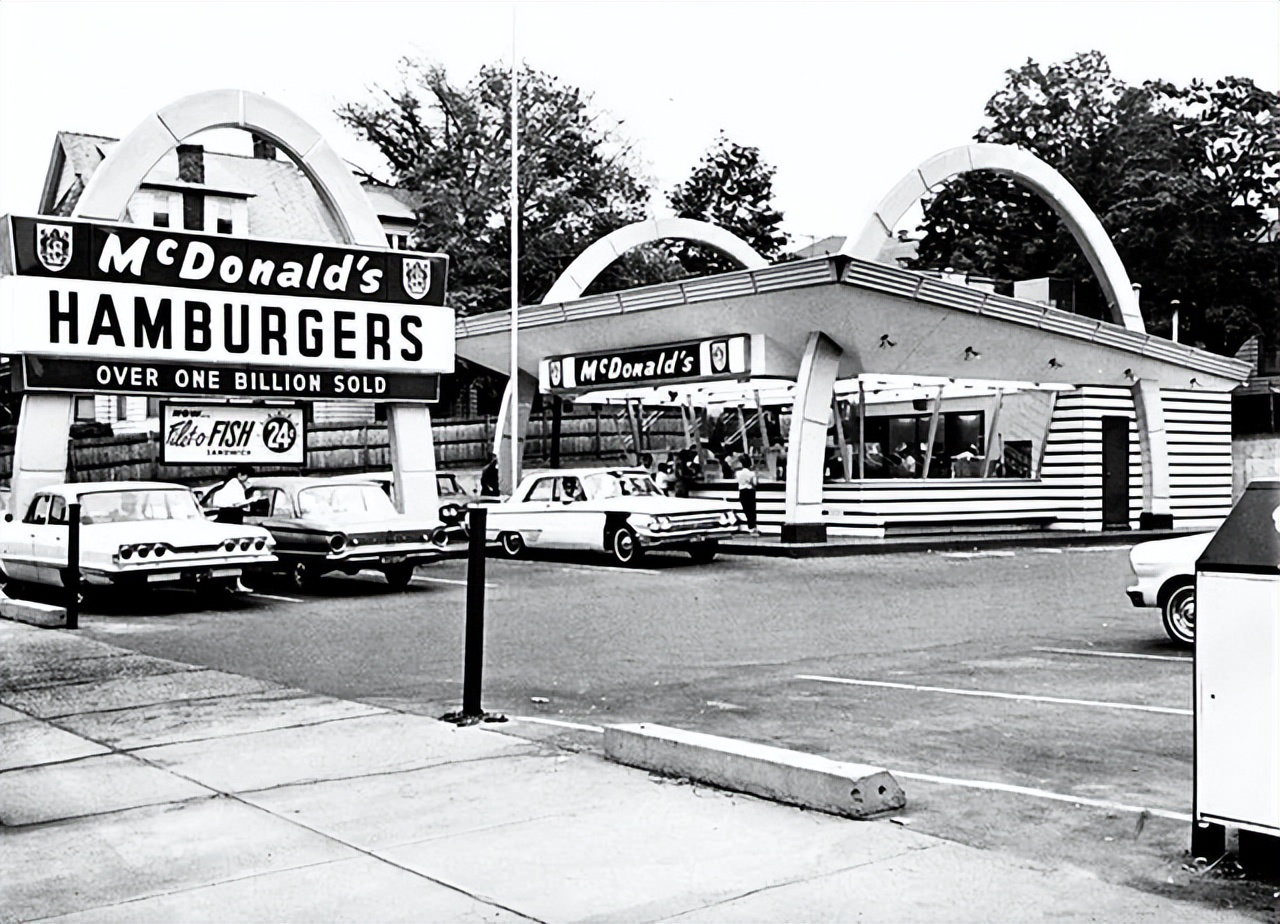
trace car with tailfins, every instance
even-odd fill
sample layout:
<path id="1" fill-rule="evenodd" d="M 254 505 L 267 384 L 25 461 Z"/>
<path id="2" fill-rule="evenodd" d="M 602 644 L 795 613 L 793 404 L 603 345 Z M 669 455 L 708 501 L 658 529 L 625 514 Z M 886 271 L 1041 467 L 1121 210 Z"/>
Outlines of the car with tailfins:
<path id="1" fill-rule="evenodd" d="M 61 586 L 67 564 L 71 504 L 79 504 L 80 570 L 82 584 L 90 586 L 140 587 L 145 586 L 204 586 L 233 589 L 242 575 L 275 565 L 271 533 L 257 526 L 224 524 L 209 521 L 190 490 L 182 485 L 159 482 L 124 481 L 52 485 L 38 490 L 24 510 L 6 513 L 0 527 L 0 566 L 10 581 Z"/>
<path id="2" fill-rule="evenodd" d="M 355 574 L 366 569 L 380 572 L 391 586 L 402 588 L 409 584 L 418 565 L 441 559 L 447 553 L 448 533 L 440 519 L 400 514 L 376 479 L 358 475 L 317 477 L 300 476 L 258 477 L 251 482 L 247 498 L 254 509 L 244 520 L 267 528 L 274 538 L 281 569 L 297 589 L 315 590 L 322 575 L 332 573 Z"/>
<path id="3" fill-rule="evenodd" d="M 509 500 L 488 507 L 486 540 L 497 542 L 506 557 L 519 557 L 527 548 L 603 550 L 621 565 L 636 564 L 649 549 L 685 550 L 698 562 L 709 562 L 716 556 L 719 541 L 746 531 L 745 517 L 736 507 L 719 500 L 669 497 L 663 493 L 644 469 L 608 467 L 541 471 L 525 476 Z"/>

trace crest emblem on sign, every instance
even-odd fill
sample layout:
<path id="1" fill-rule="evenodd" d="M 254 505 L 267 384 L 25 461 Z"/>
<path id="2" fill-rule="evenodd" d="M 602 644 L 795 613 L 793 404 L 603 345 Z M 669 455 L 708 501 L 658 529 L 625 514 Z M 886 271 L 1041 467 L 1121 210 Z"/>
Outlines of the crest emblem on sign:
<path id="1" fill-rule="evenodd" d="M 562 380 L 562 366 L 560 360 L 556 360 L 549 363 L 549 379 L 552 387 L 560 387 Z"/>
<path id="2" fill-rule="evenodd" d="M 421 299 L 427 294 L 431 285 L 431 264 L 429 260 L 416 258 L 404 258 L 402 262 L 402 276 L 403 286 L 407 294 L 415 299 Z"/>
<path id="3" fill-rule="evenodd" d="M 67 225 L 36 223 L 35 227 L 36 253 L 41 265 L 51 272 L 59 272 L 69 265 L 72 254 L 72 228 Z"/>
<path id="4" fill-rule="evenodd" d="M 719 374 L 725 372 L 728 366 L 728 349 L 726 341 L 713 341 L 710 346 L 710 354 L 713 374 Z"/>

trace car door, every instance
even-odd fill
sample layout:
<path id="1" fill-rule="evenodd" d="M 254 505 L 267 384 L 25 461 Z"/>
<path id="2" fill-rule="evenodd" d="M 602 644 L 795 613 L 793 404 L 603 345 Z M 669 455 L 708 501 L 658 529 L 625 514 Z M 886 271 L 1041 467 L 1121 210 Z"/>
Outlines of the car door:
<path id="1" fill-rule="evenodd" d="M 38 572 L 37 580 L 49 584 L 61 584 L 64 571 L 68 562 L 68 507 L 64 497 L 52 494 L 48 507 L 46 524 L 33 524 L 32 541 L 32 557 Z"/>
<path id="2" fill-rule="evenodd" d="M 552 540 L 558 547 L 581 549 L 602 549 L 604 516 L 602 512 L 593 509 L 581 480 L 575 475 L 564 475 L 556 478 L 550 513 L 547 518 L 550 524 L 548 530 L 552 535 Z"/>
<path id="3" fill-rule="evenodd" d="M 20 521 L 7 523 L 4 531 L 3 546 L 0 552 L 3 556 L 6 571 L 11 579 L 23 581 L 35 581 L 39 580 L 37 567 L 33 557 L 33 542 L 36 527 L 46 525 L 50 498 L 49 494 L 37 494 L 32 500 L 26 512 Z"/>
<path id="4" fill-rule="evenodd" d="M 553 539 L 547 532 L 549 526 L 554 530 L 554 523 L 548 523 L 555 486 L 555 478 L 551 476 L 539 477 L 533 482 L 520 500 L 514 500 L 493 506 L 490 511 L 487 532 L 492 539 L 502 532 L 519 531 L 527 544 L 545 545 Z"/>

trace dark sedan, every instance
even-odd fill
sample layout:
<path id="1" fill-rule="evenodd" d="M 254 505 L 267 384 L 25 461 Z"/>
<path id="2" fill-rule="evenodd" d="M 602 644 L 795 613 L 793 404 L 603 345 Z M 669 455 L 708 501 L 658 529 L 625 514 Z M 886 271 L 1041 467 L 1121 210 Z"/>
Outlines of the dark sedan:
<path id="1" fill-rule="evenodd" d="M 276 542 L 276 554 L 286 575 L 297 589 L 313 590 L 322 574 L 337 572 L 351 575 L 367 569 L 381 572 L 390 586 L 407 587 L 418 565 L 443 558 L 449 538 L 439 519 L 407 516 L 397 511 L 377 482 L 358 476 L 345 477 L 267 477 L 255 479 L 248 494 L 257 509 L 265 508 L 265 516 L 247 515 L 244 520 L 268 528 Z"/>

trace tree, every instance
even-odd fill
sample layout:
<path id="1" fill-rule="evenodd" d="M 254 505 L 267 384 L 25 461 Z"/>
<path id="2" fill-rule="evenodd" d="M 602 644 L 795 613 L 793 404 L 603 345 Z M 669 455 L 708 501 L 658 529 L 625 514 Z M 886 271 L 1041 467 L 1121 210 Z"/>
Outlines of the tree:
<path id="1" fill-rule="evenodd" d="M 1275 205 L 1280 194 L 1280 145 L 1276 131 L 1280 100 L 1245 79 L 1227 77 L 1212 84 L 1197 80 L 1184 89 L 1158 80 L 1131 87 L 1113 77 L 1104 55 L 1092 51 L 1043 69 L 1032 60 L 1006 74 L 1006 85 L 986 103 L 987 123 L 974 135 L 977 141 L 1016 145 L 1032 152 L 1063 174 L 1091 207 L 1111 237 L 1133 281 L 1141 284 L 1142 311 L 1152 332 L 1169 335 L 1173 302 L 1180 302 L 1180 339 L 1230 354 L 1254 333 L 1274 344 L 1277 336 L 1277 266 L 1280 250 L 1274 234 Z M 1006 280 L 1050 276 L 1075 283 L 1077 311 L 1107 318 L 1101 292 L 1078 245 L 1048 205 L 1016 182 L 986 172 L 960 175 L 927 200 L 915 268 L 962 270 Z"/>
<path id="2" fill-rule="evenodd" d="M 414 245 L 450 255 L 449 300 L 461 315 L 496 310 L 509 306 L 510 212 L 510 74 L 503 67 L 487 66 L 465 87 L 451 83 L 443 67 L 409 60 L 402 61 L 403 86 L 394 92 L 375 88 L 375 101 L 339 106 L 338 118 L 377 147 L 389 165 L 393 184 L 416 193 L 418 220 Z M 646 216 L 650 191 L 634 165 L 630 145 L 590 109 L 591 97 L 549 75 L 525 66 L 520 75 L 519 135 L 520 303 L 538 302 L 570 261 L 601 236 Z M 625 286 L 663 279 L 671 268 L 645 254 L 624 258 L 609 269 L 602 283 Z"/>
<path id="3" fill-rule="evenodd" d="M 729 140 L 722 131 L 687 179 L 669 192 L 668 201 L 678 217 L 698 219 L 720 226 L 738 236 L 768 260 L 776 260 L 788 239 L 777 229 L 784 216 L 772 205 L 774 168 L 762 162 L 758 148 L 738 144 Z M 690 240 L 670 243 L 669 248 L 687 272 L 693 275 L 705 275 L 739 268 L 731 258 Z"/>

